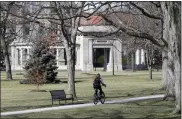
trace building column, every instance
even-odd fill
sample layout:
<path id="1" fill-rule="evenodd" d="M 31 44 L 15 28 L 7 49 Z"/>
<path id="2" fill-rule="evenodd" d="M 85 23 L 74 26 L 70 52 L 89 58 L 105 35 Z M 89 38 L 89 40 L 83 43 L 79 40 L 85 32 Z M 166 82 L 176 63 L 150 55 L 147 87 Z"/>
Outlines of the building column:
<path id="1" fill-rule="evenodd" d="M 109 53 L 109 62 L 107 66 L 107 71 L 112 71 L 113 69 L 112 70 L 113 66 L 113 47 L 111 47 Z"/>
<path id="2" fill-rule="evenodd" d="M 88 62 L 87 71 L 93 71 L 93 49 L 92 40 L 89 40 L 88 43 L 89 47 L 88 48 Z"/>
<path id="3" fill-rule="evenodd" d="M 15 70 L 17 68 L 18 64 L 18 48 L 15 48 L 15 60 L 14 58 L 15 62 Z"/>
<path id="4" fill-rule="evenodd" d="M 116 49 L 115 47 L 115 52 L 114 56 L 115 58 L 115 71 L 122 71 L 123 70 L 122 63 L 122 43 L 120 39 L 116 39 L 118 40 L 115 40 L 115 45 Z"/>
<path id="5" fill-rule="evenodd" d="M 23 63 L 23 48 L 20 48 L 20 66 L 22 69 Z"/>
<path id="6" fill-rule="evenodd" d="M 141 49 L 141 64 L 145 64 L 145 56 L 144 51 L 145 50 Z"/>
<path id="7" fill-rule="evenodd" d="M 123 70 L 122 63 L 122 41 L 121 43 L 120 39 L 116 39 L 118 40 L 114 40 L 113 44 L 110 49 L 109 62 L 107 66 L 107 71 L 113 71 L 113 64 L 114 66 L 114 71 L 122 71 Z M 114 59 L 114 65 L 113 62 L 113 57 Z"/>
<path id="8" fill-rule="evenodd" d="M 139 49 L 139 64 L 142 64 L 141 59 L 141 49 Z"/>
<path id="9" fill-rule="evenodd" d="M 11 65 L 13 71 L 15 68 L 15 47 L 13 46 L 11 46 Z"/>
<path id="10" fill-rule="evenodd" d="M 80 48 L 78 46 L 76 49 L 76 55 L 77 59 L 76 57 L 76 64 L 78 68 L 80 65 Z"/>
<path id="11" fill-rule="evenodd" d="M 138 65 L 139 63 L 139 50 L 137 48 L 135 55 L 135 61 L 136 63 L 134 64 Z"/>
<path id="12" fill-rule="evenodd" d="M 80 36 L 80 42 L 81 40 L 80 45 L 80 66 L 81 70 L 87 72 L 88 70 L 88 68 L 87 68 L 89 64 L 89 60 L 88 62 L 89 58 L 88 60 L 89 56 L 89 50 L 88 52 L 89 46 L 89 40 L 87 36 Z"/>
<path id="13" fill-rule="evenodd" d="M 27 59 L 31 58 L 30 57 L 30 48 L 27 48 Z"/>

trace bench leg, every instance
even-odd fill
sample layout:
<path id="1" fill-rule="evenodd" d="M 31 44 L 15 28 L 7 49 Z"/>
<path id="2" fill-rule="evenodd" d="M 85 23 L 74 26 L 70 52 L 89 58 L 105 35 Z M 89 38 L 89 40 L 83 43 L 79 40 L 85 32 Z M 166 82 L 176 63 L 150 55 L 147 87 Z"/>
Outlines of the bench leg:
<path id="1" fill-rule="evenodd" d="M 60 105 L 60 101 L 59 99 L 59 103 Z"/>
<path id="2" fill-rule="evenodd" d="M 52 100 L 52 106 L 53 104 L 53 98 Z"/>

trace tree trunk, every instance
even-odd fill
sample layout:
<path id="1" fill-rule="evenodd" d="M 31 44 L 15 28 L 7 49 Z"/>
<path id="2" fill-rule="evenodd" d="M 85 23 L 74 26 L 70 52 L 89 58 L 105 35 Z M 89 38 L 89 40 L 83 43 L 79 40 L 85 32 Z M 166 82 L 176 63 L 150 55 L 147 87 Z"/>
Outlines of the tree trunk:
<path id="1" fill-rule="evenodd" d="M 161 2 L 162 9 L 164 21 L 163 26 L 164 26 L 163 33 L 163 37 L 168 43 L 168 52 L 167 67 L 168 77 L 167 75 L 165 81 L 167 81 L 166 92 L 166 96 L 171 93 L 175 96 L 175 108 L 173 112 L 176 113 L 180 113 L 181 111 L 181 81 L 180 77 L 181 67 L 181 61 L 180 63 L 181 53 L 181 2 Z M 167 82 L 169 81 L 170 83 Z M 170 90 L 171 92 L 169 92 Z"/>
<path id="2" fill-rule="evenodd" d="M 152 64 L 150 64 L 149 69 L 149 79 L 152 80 Z"/>
<path id="3" fill-rule="evenodd" d="M 8 80 L 12 80 L 12 78 L 11 65 L 9 55 L 8 48 L 6 42 L 4 38 L 1 39 L 2 43 L 3 55 L 4 55 L 6 67 L 6 79 Z"/>
<path id="4" fill-rule="evenodd" d="M 68 75 L 68 93 L 73 95 L 74 100 L 77 100 L 76 92 L 75 87 L 75 66 L 74 59 L 76 58 L 73 58 L 73 54 L 72 54 L 74 51 L 73 52 L 74 48 L 72 47 L 67 48 L 69 47 L 65 47 L 66 49 L 67 61 Z"/>
<path id="5" fill-rule="evenodd" d="M 72 31 L 71 38 L 67 39 L 64 37 L 66 39 L 62 40 L 64 41 L 64 44 L 66 52 L 67 63 L 68 77 L 68 93 L 73 95 L 74 100 L 77 100 L 75 85 L 75 68 L 76 60 L 75 56 L 76 46 L 76 32 L 73 28 Z"/>
<path id="6" fill-rule="evenodd" d="M 132 71 L 135 72 L 135 52 L 132 52 Z"/>
<path id="7" fill-rule="evenodd" d="M 0 23 L 0 27 L 1 29 L 0 34 L 1 32 L 0 36 L 1 34 L 0 39 L 2 44 L 0 45 L 2 45 L 3 53 L 5 59 L 6 71 L 6 79 L 8 80 L 12 80 L 12 78 L 11 65 L 10 61 L 8 49 L 8 45 L 5 40 L 6 31 L 8 31 L 6 29 L 7 21 L 9 14 L 10 9 L 12 4 L 10 5 L 9 3 L 8 10 L 9 10 L 6 14 L 4 20 L 3 18 L 3 22 Z M 1 19 L 2 14 L 0 17 Z M 0 5 L 1 7 L 1 3 Z"/>
<path id="8" fill-rule="evenodd" d="M 152 58 L 153 57 L 149 56 L 149 54 L 147 55 L 148 59 L 147 57 L 148 62 L 148 66 L 149 74 L 149 79 L 152 80 Z"/>
<path id="9" fill-rule="evenodd" d="M 61 34 L 63 35 L 62 39 L 64 43 L 64 45 L 66 52 L 67 63 L 68 77 L 68 93 L 73 95 L 74 100 L 78 101 L 77 100 L 75 85 L 75 68 L 76 60 L 75 55 L 76 57 L 75 53 L 76 49 L 76 39 L 78 26 L 79 22 L 79 17 L 76 21 L 76 18 L 71 18 L 71 27 L 68 31 L 64 25 L 63 23 L 61 26 L 62 33 Z M 70 15 L 73 16 L 73 11 L 70 7 Z M 70 31 L 69 33 L 67 32 Z"/>
<path id="10" fill-rule="evenodd" d="M 166 86 L 170 84 L 167 84 L 171 82 L 167 80 L 169 79 L 167 78 L 168 76 L 167 69 L 167 64 L 168 60 L 167 56 L 168 58 L 167 54 L 168 55 L 166 51 L 162 51 L 162 89 L 166 89 L 168 87 Z"/>
<path id="11" fill-rule="evenodd" d="M 11 64 L 10 62 L 9 53 L 6 53 L 5 57 L 6 71 L 6 79 L 8 80 L 12 80 L 13 78 L 12 77 Z"/>
<path id="12" fill-rule="evenodd" d="M 149 55 L 152 55 L 148 53 L 150 52 L 146 50 L 145 53 L 146 51 L 146 57 L 147 63 L 146 61 L 149 73 L 149 79 L 152 80 L 152 57 Z"/>

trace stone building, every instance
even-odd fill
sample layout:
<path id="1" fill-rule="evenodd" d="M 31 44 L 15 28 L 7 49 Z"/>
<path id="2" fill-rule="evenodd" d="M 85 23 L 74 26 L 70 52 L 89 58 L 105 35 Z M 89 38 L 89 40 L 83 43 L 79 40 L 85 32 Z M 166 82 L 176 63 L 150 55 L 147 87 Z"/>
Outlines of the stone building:
<path id="1" fill-rule="evenodd" d="M 98 25 L 100 26 L 94 25 L 91 26 L 81 26 L 80 25 L 79 30 L 85 33 L 81 33 L 77 36 L 76 45 L 76 70 L 89 71 L 95 70 L 94 69 L 94 56 L 97 52 L 96 53 L 97 49 L 107 49 L 106 53 L 104 53 L 105 60 L 106 58 L 107 60 L 107 71 L 112 71 L 113 61 L 113 56 L 114 58 L 114 63 L 115 71 L 122 71 L 122 41 L 114 35 L 101 38 L 96 37 L 88 34 L 93 33 L 107 33 L 111 32 L 114 28 L 110 26 L 106 26 Z M 22 39 L 23 40 L 18 39 L 13 42 L 12 41 L 11 48 L 12 70 L 22 70 L 27 58 L 29 58 L 29 55 L 31 51 L 32 46 L 31 43 L 26 40 Z M 54 48 L 56 53 L 55 53 L 57 61 L 57 65 L 59 70 L 65 70 L 67 69 L 65 53 L 64 46 L 60 45 L 55 45 L 57 46 L 53 46 L 50 48 Z"/>
<path id="2" fill-rule="evenodd" d="M 82 18 L 81 20 L 81 24 L 79 28 L 79 32 L 76 39 L 76 67 L 75 65 L 76 70 L 87 71 L 93 71 L 95 66 L 96 66 L 98 53 L 99 50 L 101 50 L 105 53 L 102 54 L 104 58 L 104 66 L 103 66 L 106 71 L 112 71 L 113 69 L 113 64 L 114 66 L 114 70 L 117 71 L 121 71 L 123 70 L 122 63 L 122 55 L 123 51 L 122 42 L 122 37 L 117 37 L 117 35 L 113 35 L 102 37 L 97 37 L 92 34 L 106 34 L 111 32 L 114 31 L 114 27 L 111 26 L 104 22 L 101 18 L 97 16 L 93 16 L 88 19 Z M 30 39 L 35 39 L 37 31 L 41 32 L 44 30 L 39 27 L 31 24 L 26 24 L 23 26 L 19 25 L 15 26 L 17 31 L 21 37 L 17 37 L 11 44 L 11 62 L 12 70 L 23 70 L 23 67 L 31 52 L 32 44 Z M 57 45 L 50 47 L 54 49 L 57 61 L 58 70 L 67 70 L 67 63 L 66 59 L 64 46 L 59 43 Z M 143 56 L 144 58 L 143 52 L 138 52 L 137 50 L 136 55 L 137 53 L 136 63 L 138 64 L 143 62 L 144 60 Z M 43 25 L 49 25 L 51 24 L 45 21 Z M 34 26 L 34 30 L 30 33 L 30 29 L 33 29 Z M 31 34 L 35 34 L 33 35 L 29 35 Z"/>

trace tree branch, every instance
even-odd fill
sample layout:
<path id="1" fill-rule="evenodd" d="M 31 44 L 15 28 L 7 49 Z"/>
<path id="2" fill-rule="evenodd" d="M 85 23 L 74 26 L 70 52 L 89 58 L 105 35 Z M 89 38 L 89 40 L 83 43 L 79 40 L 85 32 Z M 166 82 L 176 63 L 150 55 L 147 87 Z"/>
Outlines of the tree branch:
<path id="1" fill-rule="evenodd" d="M 162 18 L 158 16 L 153 15 L 147 12 L 148 11 L 143 8 L 141 8 L 141 7 L 136 5 L 135 3 L 131 2 L 129 3 L 143 13 L 143 15 L 147 16 L 147 17 L 155 19 L 162 20 Z"/>
<path id="2" fill-rule="evenodd" d="M 119 23 L 117 23 L 111 20 L 104 15 L 101 15 L 105 20 L 113 25 L 117 28 L 124 32 L 125 33 L 131 36 L 137 37 L 140 38 L 148 39 L 149 40 L 156 45 L 162 48 L 163 48 L 167 45 L 163 45 L 159 43 L 157 39 L 154 38 L 154 37 L 147 33 L 143 33 L 139 31 L 132 28 L 128 27 L 125 25 L 124 25 L 122 21 L 118 19 L 117 15 L 113 15 L 115 16 L 115 19 L 117 19 Z"/>
<path id="3" fill-rule="evenodd" d="M 156 1 L 156 2 L 151 1 L 152 5 L 153 4 L 158 8 L 160 8 L 161 7 L 160 3 Z"/>

